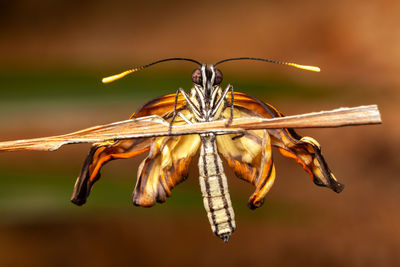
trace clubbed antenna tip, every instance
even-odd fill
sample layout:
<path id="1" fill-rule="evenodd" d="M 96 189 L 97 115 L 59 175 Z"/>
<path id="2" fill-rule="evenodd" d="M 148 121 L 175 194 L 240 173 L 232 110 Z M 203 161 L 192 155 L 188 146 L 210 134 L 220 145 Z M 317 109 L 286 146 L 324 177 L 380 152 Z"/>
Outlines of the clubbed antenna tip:
<path id="1" fill-rule="evenodd" d="M 315 66 L 302 65 L 294 63 L 282 63 L 289 66 L 293 66 L 293 67 L 305 70 L 317 72 L 320 72 L 320 68 Z"/>
<path id="2" fill-rule="evenodd" d="M 114 81 L 122 78 L 129 74 L 130 74 L 139 70 L 137 67 L 136 69 L 134 69 L 128 70 L 118 74 L 106 77 L 102 79 L 102 83 L 110 83 Z"/>

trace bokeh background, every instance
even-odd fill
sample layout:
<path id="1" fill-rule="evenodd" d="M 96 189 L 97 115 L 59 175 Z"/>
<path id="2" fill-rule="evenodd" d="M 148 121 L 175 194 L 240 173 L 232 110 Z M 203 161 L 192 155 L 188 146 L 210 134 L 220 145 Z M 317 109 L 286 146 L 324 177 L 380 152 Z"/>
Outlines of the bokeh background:
<path id="1" fill-rule="evenodd" d="M 109 85 L 99 83 L 102 77 L 165 57 L 190 57 L 209 64 L 228 57 L 253 56 L 320 66 L 323 71 L 318 74 L 270 64 L 243 61 L 221 65 L 225 80 L 223 84 L 231 83 L 236 90 L 246 92 L 272 104 L 286 115 L 368 104 L 378 104 L 383 118 L 383 125 L 325 129 L 300 130 L 300 134 L 313 136 L 321 143 L 325 157 L 336 176 L 347 187 L 340 195 L 314 185 L 306 173 L 293 161 L 275 153 L 277 179 L 262 208 L 252 211 L 245 206 L 253 188 L 235 177 L 226 166 L 238 228 L 227 245 L 211 234 L 203 206 L 194 163 L 188 180 L 175 188 L 172 196 L 166 203 L 147 209 L 132 206 L 130 198 L 135 184 L 138 165 L 143 158 L 114 161 L 103 169 L 102 178 L 94 187 L 88 203 L 81 207 L 74 206 L 69 200 L 75 180 L 90 145 L 67 146 L 56 152 L 17 152 L 0 154 L 0 266 L 169 266 L 251 266 L 400 266 L 400 215 L 398 205 L 400 201 L 399 158 L 400 42 L 400 2 L 391 0 L 267 1 L 96 1 L 2 0 L 0 8 L 0 141 L 60 134 L 95 125 L 126 119 L 138 107 L 154 97 L 173 92 L 179 87 L 190 89 L 193 64 L 181 62 L 162 64 Z"/>

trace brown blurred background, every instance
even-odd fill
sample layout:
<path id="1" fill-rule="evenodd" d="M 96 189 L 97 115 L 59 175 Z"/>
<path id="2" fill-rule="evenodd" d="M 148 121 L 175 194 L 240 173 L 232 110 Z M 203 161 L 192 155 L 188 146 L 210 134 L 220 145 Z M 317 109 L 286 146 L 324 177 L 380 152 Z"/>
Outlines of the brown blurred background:
<path id="1" fill-rule="evenodd" d="M 245 206 L 253 188 L 237 179 L 226 166 L 238 227 L 228 244 L 224 244 L 211 233 L 202 203 L 195 161 L 188 180 L 174 189 L 172 197 L 165 203 L 149 209 L 134 207 L 130 201 L 139 162 L 143 158 L 115 161 L 106 166 L 86 205 L 78 207 L 68 202 L 74 183 L 89 146 L 85 145 L 68 146 L 56 152 L 20 152 L 0 154 L 0 266 L 122 266 L 187 265 L 244 266 L 400 266 L 400 221 L 399 142 L 400 58 L 400 2 L 396 1 L 151 1 L 18 1 L 0 1 L 0 141 L 65 133 L 89 126 L 125 119 L 140 105 L 157 96 L 176 91 L 177 87 L 191 88 L 190 74 L 194 66 L 187 63 L 164 63 L 109 85 L 100 84 L 101 77 L 165 57 L 190 57 L 209 64 L 224 58 L 243 56 L 263 57 L 321 67 L 322 72 L 317 74 L 276 65 L 245 61 L 220 65 L 225 77 L 224 87 L 229 81 L 237 91 L 243 91 L 269 102 L 286 114 L 297 114 L 346 106 L 378 104 L 384 121 L 383 125 L 325 129 L 301 130 L 300 134 L 313 136 L 321 143 L 325 157 L 336 176 L 347 187 L 340 195 L 315 186 L 304 171 L 293 161 L 275 153 L 277 179 L 262 208 L 252 212 Z"/>

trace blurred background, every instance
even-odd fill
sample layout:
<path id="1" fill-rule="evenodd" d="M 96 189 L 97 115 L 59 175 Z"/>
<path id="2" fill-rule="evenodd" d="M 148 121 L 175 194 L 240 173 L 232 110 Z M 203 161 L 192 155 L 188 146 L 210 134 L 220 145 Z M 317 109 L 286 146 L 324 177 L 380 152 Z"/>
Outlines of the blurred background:
<path id="1" fill-rule="evenodd" d="M 125 119 L 141 105 L 157 96 L 174 92 L 178 87 L 191 88 L 191 73 L 195 66 L 184 62 L 172 62 L 158 65 L 109 85 L 100 84 L 101 78 L 141 64 L 168 57 L 187 57 L 210 63 L 226 58 L 244 56 L 261 57 L 321 67 L 322 72 L 317 74 L 277 65 L 246 61 L 227 63 L 219 67 L 224 73 L 223 87 L 231 83 L 235 89 L 255 96 L 273 105 L 285 114 L 292 115 L 347 106 L 378 104 L 384 124 L 376 126 L 300 130 L 299 134 L 313 136 L 321 143 L 324 156 L 335 175 L 347 188 L 340 194 L 315 186 L 307 174 L 293 161 L 274 153 L 278 179 L 260 209 L 252 211 L 247 208 L 247 200 L 254 188 L 235 177 L 225 165 L 238 226 L 229 243 L 225 244 L 212 234 L 202 203 L 198 179 L 197 162 L 193 162 L 189 179 L 175 188 L 166 203 L 148 209 L 132 206 L 131 199 L 138 165 L 143 158 L 113 161 L 102 170 L 102 178 L 94 187 L 87 204 L 79 208 L 69 201 L 73 186 L 90 145 L 67 146 L 55 152 L 17 152 L 0 154 L 0 266 L 128 266 L 168 265 L 263 266 L 400 266 L 400 217 L 399 142 L 400 58 L 400 2 L 390 0 L 378 1 L 337 0 L 333 1 L 150 1 L 43 1 L 25 0 L 12 1 L 2 0 L 0 7 L 0 141 L 62 134 L 91 126 Z"/>

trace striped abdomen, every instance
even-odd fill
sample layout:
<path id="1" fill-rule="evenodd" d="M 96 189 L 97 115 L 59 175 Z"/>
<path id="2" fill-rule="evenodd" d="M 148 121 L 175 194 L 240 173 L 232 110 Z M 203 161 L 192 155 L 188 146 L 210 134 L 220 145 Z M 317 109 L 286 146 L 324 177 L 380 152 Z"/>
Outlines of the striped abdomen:
<path id="1" fill-rule="evenodd" d="M 208 217 L 212 230 L 215 234 L 226 242 L 228 241 L 230 236 L 236 228 L 232 206 L 228 189 L 226 177 L 223 169 L 222 162 L 217 152 L 216 142 L 216 138 L 215 134 L 210 133 L 206 134 L 200 135 L 202 142 L 199 163 L 200 184 L 203 197 L 204 206 L 207 212 Z"/>

